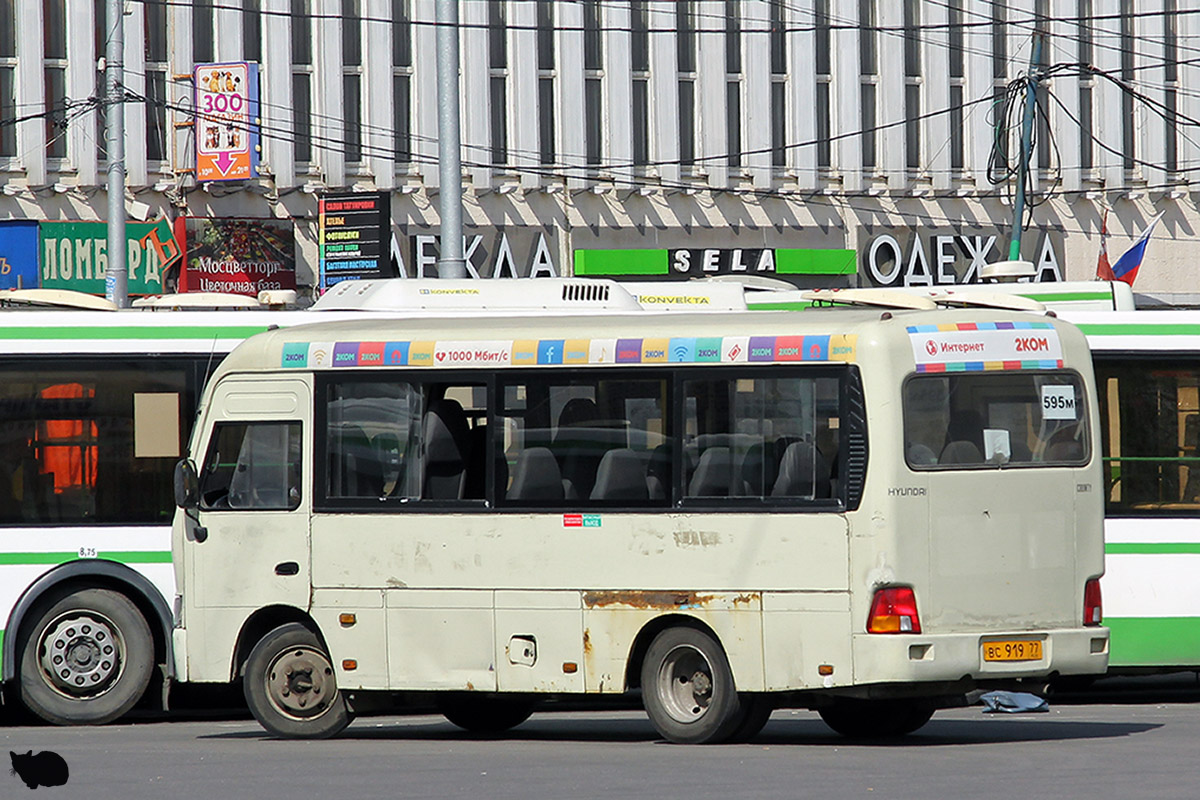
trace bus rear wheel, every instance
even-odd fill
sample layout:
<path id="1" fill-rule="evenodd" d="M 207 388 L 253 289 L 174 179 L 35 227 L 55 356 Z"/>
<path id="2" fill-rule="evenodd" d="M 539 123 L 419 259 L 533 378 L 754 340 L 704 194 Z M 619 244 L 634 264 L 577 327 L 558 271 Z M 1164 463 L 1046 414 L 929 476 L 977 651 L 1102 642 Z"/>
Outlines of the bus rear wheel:
<path id="1" fill-rule="evenodd" d="M 258 722 L 271 734 L 280 738 L 319 739 L 333 737 L 349 724 L 351 717 L 344 698 L 338 690 L 332 663 L 316 635 L 302 624 L 290 623 L 271 630 L 252 650 L 246 664 L 243 687 L 247 705 Z"/>
<path id="2" fill-rule="evenodd" d="M 642 665 L 641 680 L 644 706 L 652 723 L 662 736 L 672 742 L 694 744 L 727 742 L 746 719 L 746 712 L 738 695 L 726 654 L 716 640 L 704 631 L 684 626 L 663 630 L 651 642 Z"/>
<path id="3" fill-rule="evenodd" d="M 154 646 L 149 626 L 137 608 L 125 595 L 105 589 L 91 588 L 61 592 L 47 597 L 35 615 L 33 626 L 23 629 L 18 642 L 20 696 L 24 705 L 43 720 L 60 725 L 106 724 L 124 715 L 141 699 L 150 681 L 154 663 Z"/>
<path id="4" fill-rule="evenodd" d="M 836 732 L 844 736 L 854 738 L 892 738 L 912 733 L 926 724 L 935 712 L 933 706 L 914 700 L 867 700 L 839 698 L 830 705 L 818 710 L 823 721 Z"/>

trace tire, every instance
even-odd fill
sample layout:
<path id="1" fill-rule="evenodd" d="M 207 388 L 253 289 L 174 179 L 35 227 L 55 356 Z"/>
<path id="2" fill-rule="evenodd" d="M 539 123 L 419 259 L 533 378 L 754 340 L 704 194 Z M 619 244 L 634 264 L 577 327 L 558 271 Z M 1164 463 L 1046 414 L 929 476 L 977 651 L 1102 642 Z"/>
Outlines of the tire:
<path id="1" fill-rule="evenodd" d="M 154 644 L 149 626 L 137 607 L 124 594 L 104 589 L 92 588 L 63 591 L 46 597 L 38 606 L 31 625 L 22 627 L 17 643 L 19 690 L 22 703 L 38 717 L 57 725 L 98 725 L 114 721 L 133 708 L 146 692 L 154 666 Z"/>
<path id="2" fill-rule="evenodd" d="M 349 724 L 351 717 L 344 698 L 337 689 L 332 663 L 316 635 L 300 623 L 291 623 L 276 628 L 263 637 L 252 650 L 246 664 L 243 685 L 246 702 L 255 719 L 274 737 L 295 739 L 322 739 L 334 736 Z"/>
<path id="3" fill-rule="evenodd" d="M 709 634 L 693 628 L 677 627 L 661 631 L 649 646 L 641 669 L 641 682 L 644 706 L 652 724 L 664 738 L 675 743 L 702 744 L 728 741 L 745 719 L 742 702 L 737 692 L 727 657 L 718 642 Z"/>
<path id="4" fill-rule="evenodd" d="M 444 693 L 437 696 L 437 709 L 453 724 L 469 732 L 480 734 L 499 734 L 519 725 L 530 717 L 536 706 L 536 701 L 522 696 L 508 696 L 501 694 L 469 693 Z"/>
<path id="5" fill-rule="evenodd" d="M 734 743 L 744 743 L 751 740 L 760 733 L 775 709 L 774 701 L 769 695 L 758 693 L 741 693 L 742 718 L 727 741 Z"/>
<path id="6" fill-rule="evenodd" d="M 819 709 L 819 714 L 827 725 L 841 735 L 852 738 L 894 738 L 914 732 L 927 723 L 935 711 L 930 705 L 913 700 L 876 700 L 838 699 L 830 706 Z"/>

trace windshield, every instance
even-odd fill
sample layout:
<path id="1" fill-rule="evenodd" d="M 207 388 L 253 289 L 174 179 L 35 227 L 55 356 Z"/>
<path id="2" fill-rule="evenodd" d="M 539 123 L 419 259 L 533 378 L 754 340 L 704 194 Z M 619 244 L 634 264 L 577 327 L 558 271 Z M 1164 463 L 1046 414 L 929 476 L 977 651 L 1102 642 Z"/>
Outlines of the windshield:
<path id="1" fill-rule="evenodd" d="M 1078 465 L 1089 462 L 1090 454 L 1085 397 L 1079 375 L 1069 372 L 1012 371 L 913 376 L 904 386 L 904 425 L 906 462 L 914 470 Z"/>

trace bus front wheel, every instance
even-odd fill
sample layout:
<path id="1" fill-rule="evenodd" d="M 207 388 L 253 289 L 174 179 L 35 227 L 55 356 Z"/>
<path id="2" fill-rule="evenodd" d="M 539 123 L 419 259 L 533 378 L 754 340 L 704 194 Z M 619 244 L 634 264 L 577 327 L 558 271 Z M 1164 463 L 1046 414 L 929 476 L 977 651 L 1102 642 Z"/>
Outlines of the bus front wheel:
<path id="1" fill-rule="evenodd" d="M 60 592 L 45 599 L 34 616 L 34 625 L 23 629 L 18 643 L 20 696 L 24 705 L 43 720 L 60 725 L 104 724 L 120 718 L 140 700 L 150 682 L 154 661 L 154 647 L 149 625 L 133 603 L 125 595 L 105 589 L 91 588 Z"/>
<path id="2" fill-rule="evenodd" d="M 641 684 L 645 709 L 652 723 L 662 736 L 672 742 L 693 744 L 716 743 L 730 740 L 746 717 L 726 655 L 717 641 L 702 630 L 684 627 L 663 630 L 651 642 L 642 665 Z"/>
<path id="3" fill-rule="evenodd" d="M 248 707 L 259 723 L 272 735 L 283 738 L 319 739 L 334 736 L 347 726 L 351 719 L 345 700 L 338 690 L 332 663 L 315 634 L 301 624 L 290 623 L 271 630 L 252 650 L 246 664 L 243 688 Z"/>

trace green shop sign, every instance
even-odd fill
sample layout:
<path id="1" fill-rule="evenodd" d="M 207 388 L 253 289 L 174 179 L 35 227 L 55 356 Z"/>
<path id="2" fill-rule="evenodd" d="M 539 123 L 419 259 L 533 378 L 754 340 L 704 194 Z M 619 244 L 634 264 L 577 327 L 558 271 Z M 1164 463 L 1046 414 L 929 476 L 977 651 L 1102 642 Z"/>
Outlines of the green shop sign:
<path id="1" fill-rule="evenodd" d="M 105 278 L 108 261 L 107 223 L 103 222 L 42 222 L 39 226 L 39 262 L 40 284 L 41 288 L 68 289 L 98 295 L 105 295 Z M 180 260 L 180 252 L 169 223 L 163 219 L 155 222 L 126 224 L 128 289 L 130 295 L 163 294 L 163 274 Z"/>
<path id="2" fill-rule="evenodd" d="M 654 276 L 685 278 L 719 274 L 742 274 L 796 276 L 839 276 L 856 274 L 856 252 L 845 249 L 748 248 L 681 248 L 677 249 L 578 249 L 574 251 L 574 274 L 578 276 L 607 277 Z"/>

